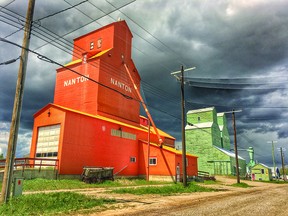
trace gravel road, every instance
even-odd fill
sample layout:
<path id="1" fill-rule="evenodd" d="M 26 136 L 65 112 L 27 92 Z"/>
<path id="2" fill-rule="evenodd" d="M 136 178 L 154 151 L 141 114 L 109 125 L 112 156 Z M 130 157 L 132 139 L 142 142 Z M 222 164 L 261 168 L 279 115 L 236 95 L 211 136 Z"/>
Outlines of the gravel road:
<path id="1" fill-rule="evenodd" d="M 201 216 L 207 215 L 211 216 L 216 215 L 230 216 L 243 215 L 261 216 L 288 215 L 288 210 L 286 210 L 288 203 L 288 184 L 273 184 L 269 183 L 245 181 L 245 182 L 253 187 L 247 188 L 230 187 L 231 184 L 236 183 L 234 179 L 219 177 L 216 179 L 222 182 L 221 184 L 207 185 L 221 190 L 217 192 L 208 192 L 196 193 L 173 196 L 153 196 L 149 195 L 145 196 L 125 195 L 111 195 L 115 198 L 123 201 L 115 207 L 116 209 L 104 211 L 92 214 L 90 215 L 99 215 L 103 216 L 118 215 L 131 215 L 135 216 L 142 215 L 175 215 L 179 216 L 184 215 L 197 215 Z"/>

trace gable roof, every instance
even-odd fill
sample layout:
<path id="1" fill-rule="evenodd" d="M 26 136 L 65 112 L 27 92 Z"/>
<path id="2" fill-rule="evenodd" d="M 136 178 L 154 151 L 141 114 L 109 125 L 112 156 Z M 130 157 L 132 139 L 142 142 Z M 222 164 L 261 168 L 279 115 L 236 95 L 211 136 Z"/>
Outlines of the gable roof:
<path id="1" fill-rule="evenodd" d="M 213 124 L 213 122 L 203 122 L 205 123 L 201 123 L 190 125 L 186 125 L 185 130 L 199 129 L 200 127 L 200 129 L 207 128 L 211 128 Z"/>
<path id="2" fill-rule="evenodd" d="M 190 110 L 186 113 L 188 114 L 199 113 L 204 112 L 211 111 L 215 109 L 214 107 L 209 107 L 207 108 L 198 109 L 192 110 Z"/>
<path id="3" fill-rule="evenodd" d="M 112 48 L 108 49 L 107 49 L 99 52 L 87 59 L 87 61 L 93 59 L 94 59 L 103 55 L 112 49 Z M 71 66 L 75 64 L 80 63 L 84 60 L 82 59 L 79 59 L 72 61 L 64 65 L 64 67 L 66 67 Z"/>
<path id="4" fill-rule="evenodd" d="M 227 155 L 227 156 L 235 158 L 236 157 L 234 152 L 226 150 L 227 149 L 223 149 L 214 145 L 213 146 L 213 147 Z M 238 159 L 245 160 L 245 159 L 238 155 Z"/>
<path id="5" fill-rule="evenodd" d="M 124 126 L 138 130 L 147 132 L 149 128 L 142 125 L 136 126 L 116 120 L 106 117 L 99 115 L 94 115 L 76 110 L 65 107 L 58 105 L 50 103 L 38 111 L 34 114 L 34 118 L 39 115 L 50 107 L 54 107 L 61 110 L 76 113 L 82 115 L 88 116 L 93 118 L 98 119 L 109 122 Z M 159 135 L 165 137 L 176 140 L 175 139 L 175 138 L 163 131 L 157 128 L 158 130 Z M 151 133 L 156 134 L 154 129 L 153 127 L 149 127 L 151 128 Z"/>
<path id="6" fill-rule="evenodd" d="M 257 166 L 259 165 L 268 169 L 272 169 L 266 165 L 262 163 L 258 163 L 256 164 L 252 167 L 250 168 L 252 169 Z"/>

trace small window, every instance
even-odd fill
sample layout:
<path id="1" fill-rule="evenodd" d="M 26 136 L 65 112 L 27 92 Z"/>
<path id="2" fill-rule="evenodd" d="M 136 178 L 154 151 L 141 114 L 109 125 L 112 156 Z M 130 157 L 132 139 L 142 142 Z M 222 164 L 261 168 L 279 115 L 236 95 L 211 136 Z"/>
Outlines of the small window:
<path id="1" fill-rule="evenodd" d="M 265 173 L 264 169 L 261 169 L 261 174 L 264 174 Z"/>
<path id="2" fill-rule="evenodd" d="M 136 157 L 130 157 L 130 162 L 132 163 L 136 163 Z"/>
<path id="3" fill-rule="evenodd" d="M 90 50 L 93 50 L 94 48 L 94 42 L 90 42 Z"/>
<path id="4" fill-rule="evenodd" d="M 149 158 L 149 165 L 157 165 L 157 158 Z"/>
<path id="5" fill-rule="evenodd" d="M 200 123 L 201 119 L 199 115 L 198 118 L 198 123 Z"/>
<path id="6" fill-rule="evenodd" d="M 102 47 L 102 38 L 99 38 L 97 41 L 97 47 L 98 49 Z"/>

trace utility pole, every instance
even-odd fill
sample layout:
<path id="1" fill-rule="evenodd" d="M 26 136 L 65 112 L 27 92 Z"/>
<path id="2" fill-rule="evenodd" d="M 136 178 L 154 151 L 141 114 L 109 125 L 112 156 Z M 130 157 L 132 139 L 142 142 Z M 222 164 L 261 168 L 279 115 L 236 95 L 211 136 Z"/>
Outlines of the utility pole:
<path id="1" fill-rule="evenodd" d="M 185 128 L 186 122 L 185 109 L 185 105 L 184 88 L 184 67 L 182 64 L 181 69 L 182 70 L 175 72 L 171 73 L 171 75 L 174 75 L 181 83 L 181 101 L 182 119 L 182 163 L 183 181 L 183 186 L 186 187 L 187 187 L 187 170 L 186 163 L 187 165 L 186 158 L 186 147 Z M 192 67 L 194 68 L 189 68 L 185 70 L 186 71 L 195 69 L 197 67 Z M 181 75 L 180 78 L 177 76 L 175 75 L 179 73 L 180 71 Z"/>
<path id="2" fill-rule="evenodd" d="M 272 143 L 272 158 L 273 164 L 274 174 L 276 177 L 276 172 L 275 157 L 275 148 L 274 144 L 278 142 L 276 141 L 272 141 L 274 140 L 266 142 L 268 143 Z"/>
<path id="3" fill-rule="evenodd" d="M 236 169 L 237 183 L 240 183 L 240 181 L 239 169 L 238 154 L 237 143 L 236 130 L 236 126 L 235 115 L 235 111 L 233 108 L 232 115 L 233 120 L 234 136 L 234 147 L 235 155 L 236 165 Z"/>
<path id="4" fill-rule="evenodd" d="M 150 136 L 151 130 L 150 126 L 151 127 L 149 118 L 147 118 L 148 122 L 148 137 L 147 152 L 147 173 L 146 180 L 149 181 L 150 173 Z"/>
<path id="5" fill-rule="evenodd" d="M 186 158 L 186 145 L 185 128 L 186 123 L 185 112 L 185 107 L 184 90 L 184 68 L 182 64 L 181 69 L 181 98 L 182 116 L 182 160 L 183 178 L 183 186 L 186 187 L 187 187 L 187 170 L 186 163 L 187 165 Z"/>
<path id="6" fill-rule="evenodd" d="M 285 167 L 284 162 L 284 156 L 283 149 L 284 148 L 280 147 L 281 157 L 282 166 L 283 180 L 286 181 Z"/>
<path id="7" fill-rule="evenodd" d="M 17 145 L 18 132 L 19 128 L 23 96 L 25 79 L 26 75 L 27 62 L 28 58 L 28 53 L 27 49 L 29 49 L 30 37 L 31 30 L 35 3 L 35 0 L 29 0 L 29 3 L 26 16 L 26 20 L 24 32 L 24 36 L 22 46 L 23 47 L 21 53 L 16 89 L 13 111 L 10 129 L 10 133 L 8 142 L 8 146 L 4 172 L 2 188 L 1 195 L 1 202 L 7 203 L 10 197 L 14 163 L 16 147 Z"/>

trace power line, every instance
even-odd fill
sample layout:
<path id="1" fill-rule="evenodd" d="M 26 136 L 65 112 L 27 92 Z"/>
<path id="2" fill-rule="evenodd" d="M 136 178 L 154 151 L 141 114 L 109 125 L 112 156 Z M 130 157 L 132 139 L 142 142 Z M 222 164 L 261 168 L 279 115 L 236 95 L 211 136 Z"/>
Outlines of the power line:
<path id="1" fill-rule="evenodd" d="M 125 13 L 119 9 L 118 10 L 118 11 L 128 18 L 128 19 L 136 25 L 141 29 L 148 34 L 158 42 L 174 54 L 176 54 L 178 57 L 177 53 L 163 42 L 155 36 L 142 26 L 133 19 L 130 17 Z M 150 44 L 161 51 L 161 49 L 155 46 L 139 35 L 137 33 L 137 35 Z M 117 7 L 110 2 L 106 0 L 106 2 L 115 8 Z M 184 63 L 179 60 L 177 60 L 180 64 L 185 65 Z"/>
<path id="2" fill-rule="evenodd" d="M 18 47 L 19 48 L 23 48 L 28 51 L 36 55 L 40 60 L 44 60 L 50 63 L 51 63 L 55 64 L 72 72 L 76 74 L 81 76 L 85 76 L 85 78 L 97 84 L 113 91 L 121 95 L 127 99 L 131 99 L 135 100 L 139 102 L 142 102 L 125 94 L 121 92 L 116 89 L 110 87 L 93 79 L 86 76 L 74 70 L 59 63 L 41 54 L 34 51 L 21 46 L 21 45 L 15 43 L 6 39 L 0 37 L 0 41 L 2 41 L 13 45 Z"/>
<path id="3" fill-rule="evenodd" d="M 18 57 L 13 59 L 3 62 L 0 63 L 0 65 L 6 65 L 16 62 L 20 57 L 21 56 Z"/>
<path id="4" fill-rule="evenodd" d="M 59 14 L 69 10 L 78 6 L 82 4 L 87 2 L 89 0 L 83 0 L 83 1 L 76 4 L 72 6 L 62 10 L 58 11 L 54 13 L 38 19 L 35 21 L 41 21 L 45 19 Z"/>
<path id="5" fill-rule="evenodd" d="M 0 12 L 2 11 L 2 8 L 5 8 L 14 2 L 16 1 L 14 0 L 12 0 L 12 1 L 8 3 L 4 6 L 0 6 L 1 7 Z"/>
<path id="6" fill-rule="evenodd" d="M 89 22 L 84 25 L 82 25 L 79 27 L 64 34 L 55 38 L 55 39 L 50 41 L 50 43 L 56 40 L 62 38 L 64 39 L 64 37 L 82 28 L 83 28 L 88 25 L 106 16 L 111 13 L 115 12 L 115 11 L 120 8 L 116 8 L 118 9 L 113 10 L 108 13 L 101 16 L 96 19 L 93 20 Z M 125 4 L 120 7 L 121 8 L 126 6 L 132 3 L 133 2 L 137 0 L 132 0 L 132 1 Z M 36 48 L 35 50 L 42 48 L 42 47 L 48 45 L 46 44 L 50 44 L 48 43 L 46 43 Z"/>

